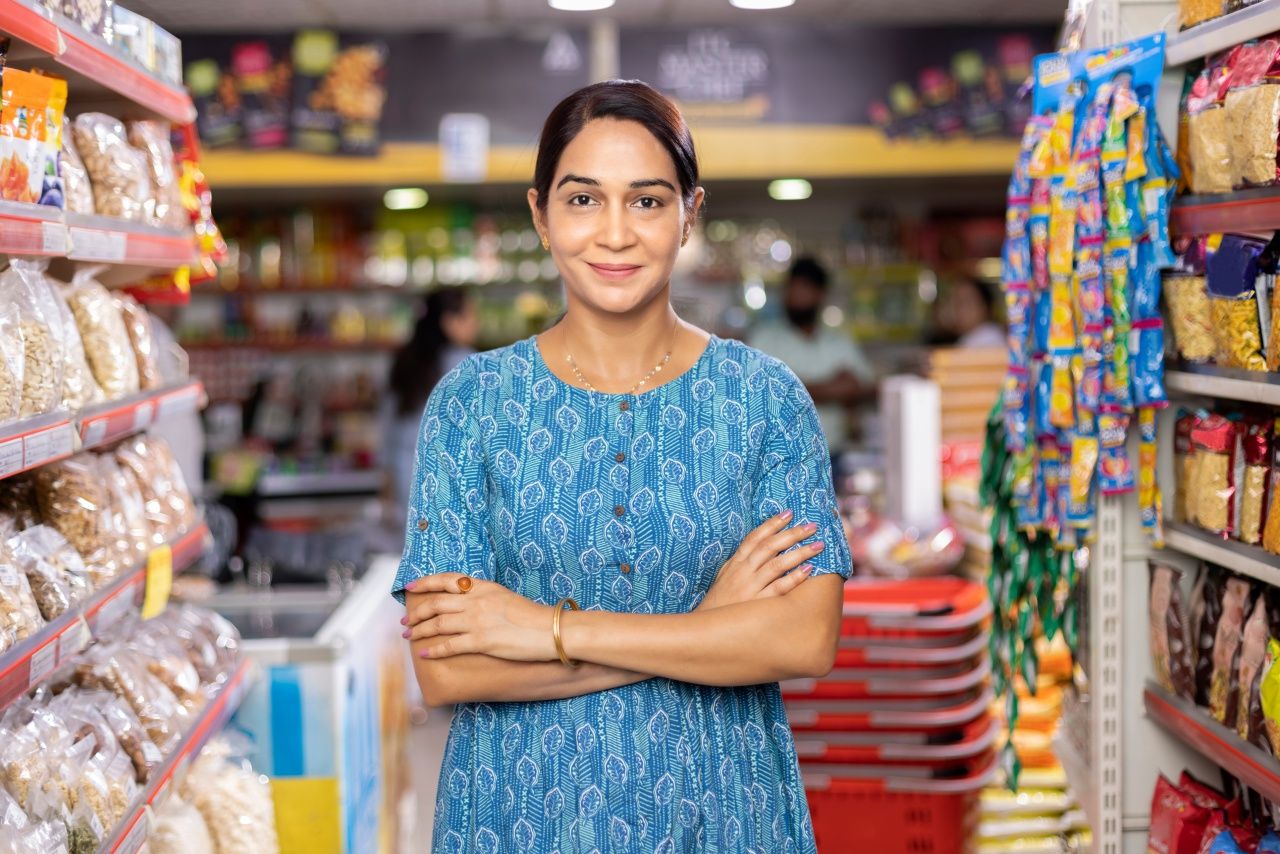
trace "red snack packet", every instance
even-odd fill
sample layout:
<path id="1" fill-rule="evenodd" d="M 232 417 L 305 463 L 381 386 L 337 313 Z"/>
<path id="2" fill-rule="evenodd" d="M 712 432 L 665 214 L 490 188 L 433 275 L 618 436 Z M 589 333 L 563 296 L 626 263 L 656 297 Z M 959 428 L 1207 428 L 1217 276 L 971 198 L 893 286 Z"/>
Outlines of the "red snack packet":
<path id="1" fill-rule="evenodd" d="M 1158 778 L 1152 802 L 1150 825 L 1147 846 L 1148 854 L 1198 854 L 1201 841 L 1215 811 L 1199 804 L 1192 797 L 1162 775 Z"/>

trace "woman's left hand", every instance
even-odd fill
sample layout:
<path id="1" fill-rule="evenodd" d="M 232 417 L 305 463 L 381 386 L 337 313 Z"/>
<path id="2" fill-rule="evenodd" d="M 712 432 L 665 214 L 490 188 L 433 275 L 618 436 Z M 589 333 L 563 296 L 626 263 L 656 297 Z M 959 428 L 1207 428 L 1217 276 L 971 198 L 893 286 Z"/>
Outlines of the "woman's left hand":
<path id="1" fill-rule="evenodd" d="M 418 579 L 405 587 L 409 592 L 426 595 L 407 613 L 408 637 L 413 641 L 424 640 L 429 642 L 420 655 L 428 659 L 440 659 L 462 654 L 482 654 L 514 661 L 549 661 L 558 659 L 552 635 L 553 609 L 532 601 L 496 583 L 471 579 L 471 587 L 465 594 L 460 591 L 458 580 L 467 577 L 456 573 L 442 573 Z"/>

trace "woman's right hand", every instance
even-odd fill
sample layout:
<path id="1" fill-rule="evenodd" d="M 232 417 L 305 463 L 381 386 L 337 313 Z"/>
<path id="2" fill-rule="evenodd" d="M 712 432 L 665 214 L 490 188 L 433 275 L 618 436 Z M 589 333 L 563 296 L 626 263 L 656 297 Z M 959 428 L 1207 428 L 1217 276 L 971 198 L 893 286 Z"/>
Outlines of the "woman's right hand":
<path id="1" fill-rule="evenodd" d="M 722 567 L 707 594 L 695 610 L 702 610 L 764 598 L 784 595 L 797 587 L 807 579 L 813 567 L 806 562 L 822 552 L 825 544 L 820 541 L 801 548 L 791 549 L 798 543 L 811 536 L 818 526 L 811 522 L 787 528 L 793 514 L 789 510 L 778 515 L 770 518 L 748 534 L 729 561 Z"/>

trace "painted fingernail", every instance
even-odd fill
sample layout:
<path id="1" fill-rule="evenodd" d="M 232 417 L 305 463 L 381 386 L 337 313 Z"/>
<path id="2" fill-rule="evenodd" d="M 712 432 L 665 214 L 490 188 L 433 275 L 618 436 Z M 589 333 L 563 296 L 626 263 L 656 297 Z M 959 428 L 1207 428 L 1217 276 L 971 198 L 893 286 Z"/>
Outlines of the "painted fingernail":
<path id="1" fill-rule="evenodd" d="M 825 547 L 825 542 L 819 541 L 812 544 L 811 548 L 815 551 L 822 551 Z"/>
<path id="2" fill-rule="evenodd" d="M 407 615 L 401 619 L 400 624 L 403 625 L 408 625 L 408 619 Z"/>
<path id="3" fill-rule="evenodd" d="M 810 522 L 805 524 L 804 529 L 807 532 L 811 533 L 817 530 L 818 526 L 817 523 Z"/>
<path id="4" fill-rule="evenodd" d="M 790 519 L 794 515 L 792 510 L 787 509 L 779 513 L 777 518 L 782 521 L 786 521 Z"/>
<path id="5" fill-rule="evenodd" d="M 402 638 L 408 639 L 411 635 L 411 630 L 406 629 L 402 634 Z"/>
<path id="6" fill-rule="evenodd" d="M 428 649 L 423 651 L 419 654 L 419 658 L 426 659 L 430 657 L 430 650 Z"/>
<path id="7" fill-rule="evenodd" d="M 800 574 L 805 575 L 809 574 L 814 568 L 812 564 L 805 564 L 799 568 Z"/>

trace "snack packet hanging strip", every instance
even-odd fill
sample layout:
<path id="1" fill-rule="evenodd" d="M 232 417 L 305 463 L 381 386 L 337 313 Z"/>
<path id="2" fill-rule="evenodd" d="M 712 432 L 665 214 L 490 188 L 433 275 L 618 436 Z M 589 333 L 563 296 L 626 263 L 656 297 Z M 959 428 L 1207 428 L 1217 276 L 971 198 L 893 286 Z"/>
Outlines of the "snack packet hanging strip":
<path id="1" fill-rule="evenodd" d="M 1154 547 L 1163 547 L 1163 520 L 1162 497 L 1157 480 L 1157 467 L 1158 439 L 1156 410 L 1148 408 L 1138 410 L 1139 439 L 1138 502 L 1142 527 Z"/>
<path id="2" fill-rule="evenodd" d="M 1099 416 L 1100 459 L 1098 472 L 1100 492 L 1105 496 L 1128 493 L 1134 490 L 1135 484 L 1133 470 L 1127 453 L 1126 442 L 1130 419 L 1124 412 L 1112 411 Z"/>
<path id="3" fill-rule="evenodd" d="M 1097 469 L 1099 454 L 1099 441 L 1097 436 L 1077 434 L 1071 437 L 1070 454 L 1070 475 L 1068 481 L 1068 492 L 1067 523 L 1073 529 L 1087 531 L 1091 529 L 1094 522 L 1096 501 L 1095 494 L 1096 481 L 1094 476 Z"/>

